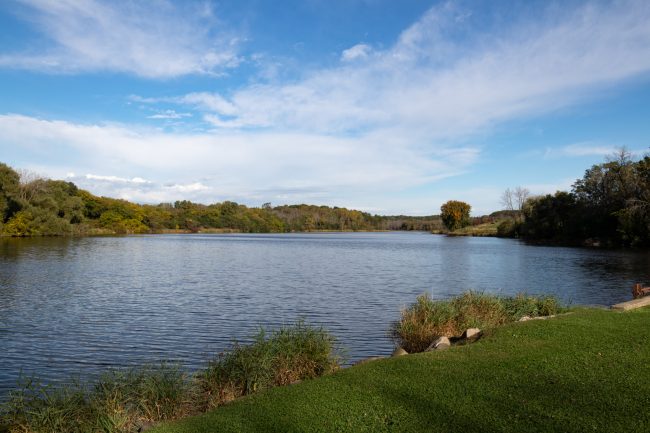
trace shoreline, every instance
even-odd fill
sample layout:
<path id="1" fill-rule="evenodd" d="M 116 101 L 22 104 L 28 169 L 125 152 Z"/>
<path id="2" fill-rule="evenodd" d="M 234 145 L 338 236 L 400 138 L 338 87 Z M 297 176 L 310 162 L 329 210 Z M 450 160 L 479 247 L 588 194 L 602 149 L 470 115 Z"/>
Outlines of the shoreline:
<path id="1" fill-rule="evenodd" d="M 624 374 L 629 365 L 640 365 L 650 354 L 650 342 L 644 333 L 628 332 L 632 329 L 645 329 L 650 323 L 650 307 L 628 312 L 581 307 L 549 320 L 533 320 L 509 323 L 489 331 L 471 344 L 455 345 L 446 350 L 386 357 L 339 369 L 330 374 L 307 380 L 299 380 L 234 399 L 205 412 L 153 420 L 142 418 L 136 425 L 136 429 L 145 428 L 157 433 L 187 433 L 274 430 L 271 426 L 281 420 L 284 428 L 293 431 L 309 431 L 341 422 L 346 426 L 342 431 L 384 431 L 381 413 L 388 413 L 398 431 L 430 432 L 431 424 L 418 416 L 426 408 L 443 407 L 426 413 L 436 414 L 436 426 L 451 423 L 451 431 L 463 431 L 466 420 L 500 419 L 499 410 L 504 404 L 517 422 L 495 426 L 496 430 L 517 432 L 535 430 L 554 431 L 559 424 L 563 431 L 574 431 L 576 426 L 599 425 L 598 431 L 619 432 L 636 430 L 633 425 L 643 413 L 643 399 L 632 398 L 650 386 L 650 371 L 637 369 L 634 377 Z M 620 337 L 602 345 L 602 339 L 613 332 Z M 585 385 L 586 393 L 569 385 L 577 382 Z M 377 409 L 379 417 L 361 415 Z M 395 394 L 409 396 L 404 400 L 394 400 Z M 529 402 L 542 411 L 531 411 L 529 404 L 523 402 Z M 386 380 L 393 392 L 384 392 Z M 572 401 L 569 405 L 559 402 Z"/>

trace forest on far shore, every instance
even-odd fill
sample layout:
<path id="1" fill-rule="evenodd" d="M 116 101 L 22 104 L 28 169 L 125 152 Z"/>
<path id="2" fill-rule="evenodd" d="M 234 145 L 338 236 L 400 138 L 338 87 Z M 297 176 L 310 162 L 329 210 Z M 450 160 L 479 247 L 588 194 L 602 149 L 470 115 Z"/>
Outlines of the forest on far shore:
<path id="1" fill-rule="evenodd" d="M 452 200 L 448 202 L 463 205 L 463 227 L 459 230 L 444 224 L 440 215 L 422 216 L 384 216 L 343 208 L 302 204 L 274 206 L 268 203 L 258 207 L 250 207 L 230 201 L 206 205 L 185 200 L 155 205 L 142 205 L 119 199 L 96 196 L 70 182 L 46 179 L 26 173 L 21 173 L 0 162 L 0 236 L 37 236 L 158 233 L 173 230 L 192 232 L 211 231 L 230 231 L 254 233 L 272 232 L 410 230 L 482 236 L 480 227 L 491 224 L 494 228 L 488 235 L 519 238 L 541 242 L 609 246 L 650 246 L 650 155 L 635 161 L 625 149 L 586 170 L 582 179 L 576 180 L 570 192 L 562 191 L 541 196 L 528 196 L 527 189 L 506 190 L 503 210 L 484 216 L 469 218 L 470 205 Z M 467 225 L 480 228 L 474 231 L 465 229 Z"/>
<path id="2" fill-rule="evenodd" d="M 26 172 L 20 173 L 4 163 L 0 163 L 0 234 L 4 236 L 43 236 L 158 233 L 173 230 L 194 232 L 205 231 L 231 231 L 252 233 L 273 232 L 318 231 L 414 230 L 429 231 L 442 229 L 442 224 L 438 216 L 381 216 L 344 208 L 302 204 L 294 205 L 250 207 L 230 201 L 206 205 L 185 200 L 155 205 L 142 205 L 119 199 L 96 196 L 89 192 L 78 188 L 74 183 L 58 180 L 45 179 Z"/>

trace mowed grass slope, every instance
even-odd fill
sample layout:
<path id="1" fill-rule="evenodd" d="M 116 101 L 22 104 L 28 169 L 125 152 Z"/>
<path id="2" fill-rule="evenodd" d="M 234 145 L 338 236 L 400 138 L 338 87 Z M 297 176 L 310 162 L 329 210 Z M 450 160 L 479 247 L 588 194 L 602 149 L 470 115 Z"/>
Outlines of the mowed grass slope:
<path id="1" fill-rule="evenodd" d="M 291 386 L 272 389 L 234 402 L 200 416 L 158 426 L 152 433 L 244 432 L 524 432 L 650 432 L 650 308 L 624 313 L 601 310 L 582 310 L 552 319 L 509 324 L 492 331 L 475 344 L 453 347 L 447 351 L 417 354 L 377 361 L 342 370 L 332 375 Z"/>

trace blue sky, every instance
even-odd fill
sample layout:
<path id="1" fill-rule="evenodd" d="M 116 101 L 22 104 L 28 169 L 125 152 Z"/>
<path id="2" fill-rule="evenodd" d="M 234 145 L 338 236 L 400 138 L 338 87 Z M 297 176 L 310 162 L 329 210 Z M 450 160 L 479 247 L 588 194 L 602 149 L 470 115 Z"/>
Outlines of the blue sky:
<path id="1" fill-rule="evenodd" d="M 303 203 L 344 206 L 382 214 L 433 214 L 448 198 L 468 201 L 477 215 L 500 209 L 499 197 L 507 187 L 524 186 L 536 195 L 567 188 L 589 168 L 623 145 L 640 157 L 650 146 L 650 3 L 644 0 L 602 2 L 322 0 L 284 1 L 189 1 L 9 0 L 0 3 L 0 161 L 49 177 L 69 180 L 97 194 L 150 203 L 187 199 L 205 203 L 232 200 L 249 205 Z"/>

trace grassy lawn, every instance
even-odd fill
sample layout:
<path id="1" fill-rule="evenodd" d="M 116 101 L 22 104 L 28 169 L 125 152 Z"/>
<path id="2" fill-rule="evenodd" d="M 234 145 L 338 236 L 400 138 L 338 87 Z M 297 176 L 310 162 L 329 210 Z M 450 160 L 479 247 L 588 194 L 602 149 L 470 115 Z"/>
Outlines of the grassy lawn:
<path id="1" fill-rule="evenodd" d="M 200 416 L 161 425 L 150 431 L 157 433 L 244 432 L 475 432 L 649 432 L 650 426 L 650 309 L 622 313 L 600 310 L 583 310 L 549 320 L 515 323 L 498 328 L 474 344 L 455 347 L 443 352 L 424 353 L 377 361 L 342 370 L 332 375 L 291 386 L 276 388 L 244 398 Z"/>
<path id="2" fill-rule="evenodd" d="M 497 229 L 499 222 L 492 223 L 487 223 L 476 225 L 471 225 L 454 231 L 449 233 L 450 236 L 486 236 L 490 237 L 497 236 Z"/>

